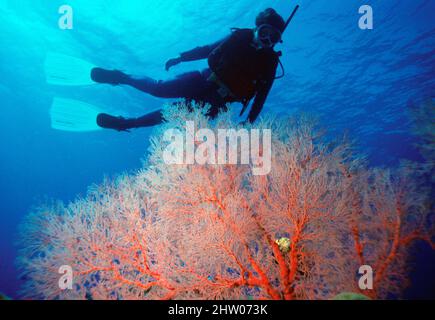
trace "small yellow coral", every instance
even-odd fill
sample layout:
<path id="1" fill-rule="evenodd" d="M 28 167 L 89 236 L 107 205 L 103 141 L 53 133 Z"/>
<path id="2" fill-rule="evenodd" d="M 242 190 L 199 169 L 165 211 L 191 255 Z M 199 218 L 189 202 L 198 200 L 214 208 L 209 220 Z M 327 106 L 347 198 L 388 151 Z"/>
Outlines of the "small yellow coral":
<path id="1" fill-rule="evenodd" d="M 289 238 L 283 237 L 275 241 L 275 243 L 278 245 L 281 252 L 286 253 L 290 250 L 290 246 L 291 242 Z"/>

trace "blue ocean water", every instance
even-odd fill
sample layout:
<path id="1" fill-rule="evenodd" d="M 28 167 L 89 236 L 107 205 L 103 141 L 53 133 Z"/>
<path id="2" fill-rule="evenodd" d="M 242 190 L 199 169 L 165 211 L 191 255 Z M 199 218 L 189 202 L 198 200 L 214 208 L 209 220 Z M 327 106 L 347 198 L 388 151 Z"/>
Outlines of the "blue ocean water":
<path id="1" fill-rule="evenodd" d="M 89 184 L 101 182 L 103 178 L 139 168 L 148 146 L 149 128 L 126 133 L 104 131 L 93 133 L 66 133 L 51 129 L 48 112 L 54 95 L 73 98 L 97 105 L 110 112 L 136 116 L 158 109 L 164 101 L 125 87 L 99 86 L 77 87 L 53 87 L 45 83 L 43 64 L 47 52 L 58 52 L 82 58 L 103 67 L 120 69 L 130 73 L 164 79 L 187 71 L 205 68 L 206 61 L 186 63 L 173 68 L 169 73 L 164 70 L 165 61 L 191 48 L 213 42 L 227 35 L 231 27 L 253 27 L 256 14 L 267 7 L 273 7 L 284 16 L 288 16 L 297 2 L 288 0 L 240 1 L 218 0 L 131 0 L 127 1 L 101 0 L 88 1 L 82 0 L 0 0 L 0 75 L 0 178 L 0 291 L 16 298 L 20 281 L 14 262 L 16 251 L 14 244 L 18 224 L 32 206 L 52 198 L 68 201 L 85 192 Z M 422 161 L 414 145 L 416 139 L 410 133 L 411 122 L 406 111 L 409 105 L 435 95 L 435 2 L 431 0 L 390 0 L 386 1 L 328 0 L 299 0 L 300 9 L 278 48 L 283 52 L 282 60 L 287 76 L 276 81 L 262 113 L 291 114 L 303 111 L 314 114 L 331 133 L 341 134 L 346 130 L 359 144 L 360 150 L 367 155 L 371 165 L 394 166 L 401 159 Z M 416 271 L 412 274 L 413 284 L 406 296 L 410 298 L 435 298 L 435 256 L 427 247 L 422 247 L 417 260 Z M 65 3 L 74 8 L 74 30 L 61 30 L 58 26 L 58 8 Z M 372 5 L 374 13 L 374 30 L 362 30 L 358 28 L 359 7 L 364 4 Z"/>

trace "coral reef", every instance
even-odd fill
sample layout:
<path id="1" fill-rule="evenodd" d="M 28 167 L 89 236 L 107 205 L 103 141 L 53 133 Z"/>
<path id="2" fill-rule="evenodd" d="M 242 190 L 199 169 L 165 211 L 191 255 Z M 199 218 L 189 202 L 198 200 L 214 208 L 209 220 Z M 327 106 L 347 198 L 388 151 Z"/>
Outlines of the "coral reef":
<path id="1" fill-rule="evenodd" d="M 167 121 L 153 137 L 151 150 L 142 170 L 133 175 L 122 175 L 115 180 L 91 187 L 86 197 L 65 205 L 61 203 L 36 209 L 28 216 L 21 229 L 19 263 L 26 281 L 22 294 L 29 298 L 50 299 L 330 299 L 342 292 L 353 292 L 373 298 L 384 298 L 399 294 L 407 284 L 409 249 L 414 240 L 421 239 L 433 244 L 433 222 L 424 204 L 425 196 L 413 185 L 412 171 L 402 168 L 395 170 L 370 169 L 353 153 L 352 145 L 344 139 L 333 143 L 326 141 L 314 122 L 306 117 L 264 120 L 255 127 L 272 129 L 272 169 L 269 175 L 255 176 L 250 169 L 251 164 L 237 165 L 167 165 L 161 158 L 166 145 L 162 141 L 162 133 L 168 128 L 184 130 L 186 121 L 191 119 L 198 128 L 235 128 L 230 115 L 222 114 L 211 122 L 202 111 L 189 112 L 184 104 L 164 110 Z M 358 286 L 358 267 L 369 264 L 374 270 L 373 289 L 361 291 Z M 59 268 L 64 264 L 73 268 L 74 284 L 71 290 L 59 290 Z"/>

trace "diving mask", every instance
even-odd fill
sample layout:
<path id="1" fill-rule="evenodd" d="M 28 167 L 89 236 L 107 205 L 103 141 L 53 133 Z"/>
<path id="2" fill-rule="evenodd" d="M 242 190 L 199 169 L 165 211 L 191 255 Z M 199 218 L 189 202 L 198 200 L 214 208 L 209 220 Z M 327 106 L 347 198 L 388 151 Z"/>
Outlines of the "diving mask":
<path id="1" fill-rule="evenodd" d="M 256 30 L 256 37 L 263 47 L 268 48 L 272 47 L 276 44 L 281 41 L 281 39 L 282 33 L 276 28 L 271 25 L 268 24 L 264 24 L 259 26 Z"/>

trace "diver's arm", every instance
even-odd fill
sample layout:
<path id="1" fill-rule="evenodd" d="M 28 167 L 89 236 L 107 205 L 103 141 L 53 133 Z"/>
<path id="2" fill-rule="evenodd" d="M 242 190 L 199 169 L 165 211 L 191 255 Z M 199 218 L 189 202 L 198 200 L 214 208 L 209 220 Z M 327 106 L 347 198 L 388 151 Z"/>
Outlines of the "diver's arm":
<path id="1" fill-rule="evenodd" d="M 223 42 L 227 39 L 227 37 L 225 38 L 220 40 L 214 43 L 208 45 L 202 46 L 197 47 L 191 50 L 184 52 L 180 54 L 180 61 L 183 62 L 198 60 L 204 59 L 208 57 L 212 51 L 216 48 Z"/>
<path id="2" fill-rule="evenodd" d="M 262 80 L 258 85 L 257 92 L 253 103 L 247 119 L 250 123 L 254 123 L 260 113 L 262 109 L 275 80 L 276 72 L 279 63 L 278 56 L 276 56 L 276 59 L 272 61 L 267 75 L 265 80 Z"/>
<path id="3" fill-rule="evenodd" d="M 261 111 L 263 107 L 271 88 L 273 84 L 273 80 L 269 81 L 268 81 L 261 85 L 256 95 L 250 111 L 248 117 L 248 119 L 250 123 L 254 123 Z"/>
<path id="4" fill-rule="evenodd" d="M 199 60 L 207 58 L 214 49 L 216 48 L 229 37 L 229 36 L 212 44 L 204 46 L 197 47 L 194 49 L 181 53 L 179 57 L 171 59 L 166 62 L 165 68 L 167 71 L 172 67 L 182 62 L 185 62 Z"/>

